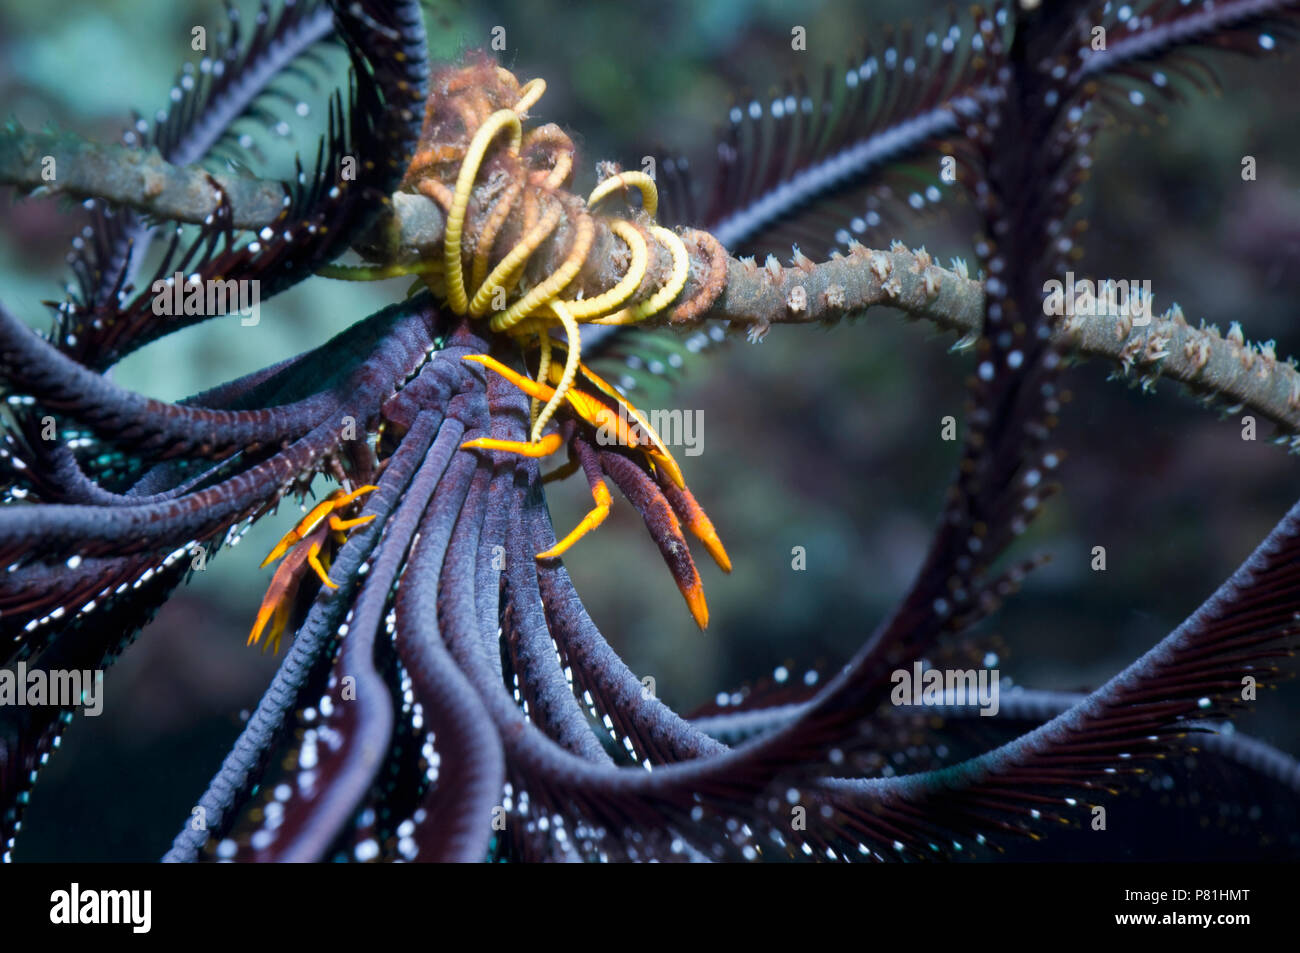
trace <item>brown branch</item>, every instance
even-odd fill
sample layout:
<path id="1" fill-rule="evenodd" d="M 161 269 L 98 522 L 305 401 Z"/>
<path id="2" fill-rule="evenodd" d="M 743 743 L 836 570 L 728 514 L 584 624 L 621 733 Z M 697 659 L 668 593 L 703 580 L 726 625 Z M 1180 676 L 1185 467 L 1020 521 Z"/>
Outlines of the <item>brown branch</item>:
<path id="1" fill-rule="evenodd" d="M 157 219 L 201 224 L 216 210 L 219 197 L 214 181 L 224 190 L 232 207 L 235 227 L 257 229 L 273 221 L 283 208 L 285 193 L 280 183 L 229 175 L 210 173 L 199 167 L 178 167 L 164 161 L 155 150 L 146 151 L 118 145 L 101 145 L 68 134 L 30 133 L 18 128 L 0 129 L 0 185 L 12 185 L 33 195 L 60 194 L 76 199 L 98 198 L 118 206 L 129 207 Z"/>
<path id="2" fill-rule="evenodd" d="M 751 337 L 761 336 L 771 324 L 837 320 L 882 304 L 896 308 L 910 316 L 969 337 L 981 329 L 984 301 L 982 282 L 966 277 L 964 265 L 950 271 L 936 266 L 926 251 L 911 252 L 897 242 L 889 251 L 874 251 L 858 246 L 850 255 L 822 263 L 782 267 L 770 258 L 765 266 L 729 260 L 727 287 L 700 319 L 713 318 L 749 326 Z M 1113 361 L 1123 376 L 1136 374 L 1146 390 L 1160 377 L 1178 381 L 1200 395 L 1223 403 L 1230 412 L 1249 411 L 1275 424 L 1284 434 L 1300 435 L 1300 374 L 1292 362 L 1277 359 L 1271 342 L 1249 344 L 1235 322 L 1226 337 L 1215 327 L 1192 328 L 1176 306 L 1136 326 L 1132 317 L 1118 313 L 1062 317 L 1056 341 L 1068 353 Z"/>
<path id="3" fill-rule="evenodd" d="M 782 266 L 771 255 L 761 267 L 751 259 L 728 261 L 726 287 L 700 319 L 721 319 L 750 326 L 750 337 L 761 337 L 771 324 L 798 324 L 835 321 L 879 305 L 895 307 L 914 317 L 927 319 L 942 329 L 967 333 L 978 330 L 982 321 L 984 293 L 982 283 L 967 276 L 963 265 L 952 271 L 938 267 L 924 250 L 913 253 L 897 242 L 889 251 L 874 251 L 857 244 L 850 253 L 816 265 L 800 255 L 792 266 Z"/>
<path id="4" fill-rule="evenodd" d="M 712 302 L 681 321 L 681 305 L 648 319 L 646 326 L 688 327 L 705 320 L 725 320 L 735 328 L 745 327 L 752 340 L 760 339 L 771 325 L 834 322 L 879 306 L 893 307 L 912 317 L 966 337 L 980 332 L 984 305 L 983 283 L 968 276 L 962 263 L 944 270 L 924 250 L 912 251 L 897 242 L 887 251 L 856 246 L 849 254 L 816 264 L 799 255 L 795 264 L 783 266 L 770 256 L 764 264 L 725 257 L 725 282 L 718 285 L 707 242 L 687 240 L 691 256 L 691 278 L 677 301 L 686 303 L 706 294 Z M 1160 376 L 1181 382 L 1200 395 L 1220 400 L 1231 410 L 1247 410 L 1267 419 L 1287 434 L 1300 434 L 1300 374 L 1290 362 L 1277 360 L 1270 344 L 1248 345 L 1237 326 L 1224 338 L 1215 327 L 1193 329 L 1176 307 L 1140 326 L 1121 314 L 1065 317 L 1058 331 L 1058 341 L 1067 353 L 1113 361 L 1124 375 L 1136 374 L 1148 390 Z M 437 206 L 427 199 L 410 196 L 413 200 L 395 204 L 397 221 L 389 220 L 390 249 L 400 249 L 407 259 L 439 252 L 441 239 Z M 601 221 L 589 264 L 575 283 L 587 297 L 608 289 L 621 277 L 624 261 L 615 251 L 618 242 Z M 540 248 L 533 267 L 538 275 L 548 273 L 563 259 L 568 239 L 563 229 L 552 242 Z M 637 297 L 648 296 L 666 272 L 669 264 L 661 253 Z M 707 294 L 712 283 L 716 296 Z"/>
<path id="5" fill-rule="evenodd" d="M 648 326 L 688 327 L 705 320 L 724 320 L 759 340 L 771 325 L 831 322 L 881 306 L 895 307 L 911 317 L 968 337 L 979 333 L 984 305 L 983 283 L 966 275 L 964 266 L 941 269 L 924 250 L 913 252 L 896 242 L 888 251 L 855 247 L 850 254 L 816 264 L 801 256 L 785 267 L 770 256 L 764 264 L 727 257 L 707 234 L 687 232 L 692 274 L 675 307 L 648 319 Z M 210 173 L 199 167 L 173 167 L 154 152 L 91 143 L 71 135 L 33 134 L 11 126 L 0 131 L 0 183 L 80 198 L 95 197 L 166 220 L 201 224 L 216 208 L 215 179 L 231 201 L 236 228 L 257 229 L 275 220 L 283 205 L 282 183 Z M 1248 345 L 1236 323 L 1225 338 L 1216 328 L 1192 328 L 1177 307 L 1141 326 L 1117 314 L 1064 318 L 1057 335 L 1066 352 L 1114 361 L 1124 375 L 1136 373 L 1146 388 L 1162 377 L 1181 382 L 1199 394 L 1273 422 L 1285 434 L 1300 435 L 1300 375 L 1290 361 L 1278 361 L 1270 343 Z M 439 205 L 421 195 L 399 192 L 356 249 L 371 261 L 411 263 L 440 256 L 444 217 Z M 597 295 L 617 282 L 626 266 L 626 254 L 601 217 L 587 264 L 566 294 Z M 571 231 L 563 226 L 538 251 L 528 267 L 534 278 L 553 272 L 566 255 Z M 635 300 L 647 298 L 667 276 L 672 262 L 655 242 L 653 260 Z M 518 238 L 521 226 L 514 215 L 502 230 L 494 247 L 507 250 Z M 473 207 L 465 232 L 472 237 L 491 204 L 486 200 Z M 54 157 L 54 180 L 43 177 L 46 156 Z"/>

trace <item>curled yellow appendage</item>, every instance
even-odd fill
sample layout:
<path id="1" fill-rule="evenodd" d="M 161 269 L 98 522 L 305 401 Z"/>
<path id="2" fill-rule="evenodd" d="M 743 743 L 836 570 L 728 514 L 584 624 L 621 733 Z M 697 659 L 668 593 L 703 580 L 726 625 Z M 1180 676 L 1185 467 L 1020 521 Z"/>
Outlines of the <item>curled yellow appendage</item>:
<path id="1" fill-rule="evenodd" d="M 644 278 L 648 264 L 648 247 L 640 232 L 628 222 L 617 220 L 610 224 L 611 230 L 628 245 L 632 258 L 626 274 L 613 288 L 593 298 L 564 302 L 573 316 L 579 320 L 601 316 L 621 307 L 635 292 Z"/>
<path id="2" fill-rule="evenodd" d="M 655 182 L 647 173 L 639 171 L 630 171 L 616 174 L 606 179 L 597 186 L 587 199 L 587 206 L 593 207 L 617 190 L 632 187 L 637 188 L 641 193 L 645 212 L 653 219 L 657 211 L 658 195 Z"/>
<path id="3" fill-rule="evenodd" d="M 485 354 L 464 357 L 500 374 L 531 398 L 529 442 L 482 437 L 463 442 L 462 448 L 513 453 L 532 458 L 548 456 L 562 445 L 558 433 L 542 434 L 560 408 L 567 405 L 578 418 L 595 427 L 612 429 L 617 443 L 642 451 L 651 470 L 684 494 L 685 483 L 679 466 L 646 418 L 620 394 L 581 363 L 581 323 L 626 324 L 642 321 L 664 310 L 682 293 L 690 274 L 689 252 L 676 233 L 657 225 L 638 226 L 625 219 L 607 219 L 610 231 L 628 247 L 628 266 L 614 286 L 590 298 L 564 299 L 559 297 L 588 263 L 597 229 L 592 215 L 570 209 L 552 193 L 572 171 L 572 141 L 557 127 L 548 125 L 522 133 L 522 117 L 542 96 L 546 83 L 538 80 L 523 85 L 513 108 L 493 111 L 472 134 L 452 190 L 438 180 L 422 179 L 416 186 L 447 209 L 441 276 L 431 275 L 430 286 L 458 313 L 481 317 L 494 310 L 489 323 L 493 332 L 507 332 L 524 346 L 540 349 L 536 379 L 518 373 Z M 500 188 L 479 226 L 467 287 L 461 242 L 471 192 L 490 145 L 506 128 L 510 131 L 509 151 L 524 168 L 522 176 Z M 529 261 L 567 218 L 569 250 L 561 265 L 503 308 L 500 302 L 518 287 Z M 651 176 L 635 170 L 610 176 L 593 190 L 586 201 L 589 209 L 621 190 L 638 189 L 645 214 L 652 219 L 658 210 L 658 191 Z M 602 522 L 609 511 L 609 491 L 601 480 L 591 488 L 596 505 L 573 531 L 539 558 L 558 556 Z M 628 305 L 646 280 L 651 260 L 646 234 L 671 254 L 671 270 L 648 299 Z M 729 559 L 701 510 L 688 521 L 721 565 L 729 568 Z M 498 234 L 515 211 L 520 213 L 514 245 L 489 269 Z M 708 619 L 701 592 L 685 593 L 698 622 Z M 464 103 L 460 114 L 469 129 L 483 115 Z M 550 170 L 538 169 L 539 147 L 551 146 Z M 601 394 L 600 398 L 575 386 L 580 374 Z M 565 332 L 563 343 L 550 335 L 557 323 Z M 564 365 L 558 367 L 554 348 L 564 347 Z M 573 471 L 566 466 L 551 477 Z M 507 70 L 501 80 L 514 82 Z"/>
<path id="4" fill-rule="evenodd" d="M 518 281 L 518 276 L 527 260 L 559 224 L 563 213 L 559 204 L 552 204 L 543 217 L 511 250 L 497 265 L 478 288 L 469 305 L 469 314 L 478 317 L 484 315 L 488 310 L 499 287 L 509 292 Z"/>
<path id="5" fill-rule="evenodd" d="M 573 169 L 574 151 L 572 140 L 557 126 L 552 123 L 532 129 L 525 134 L 521 151 L 526 153 L 535 146 L 544 144 L 557 147 L 557 152 L 552 155 L 552 166 L 549 171 L 535 170 L 529 174 L 529 182 L 542 185 L 545 189 L 558 189 L 567 181 Z"/>
<path id="6" fill-rule="evenodd" d="M 552 352 L 551 336 L 544 326 L 539 333 L 540 350 L 537 377 L 537 381 L 546 381 L 549 375 Z M 536 440 L 538 429 L 537 425 L 541 406 L 539 399 L 534 397 L 530 399 L 530 439 Z M 547 405 L 554 401 L 554 396 Z"/>
<path id="7" fill-rule="evenodd" d="M 554 393 L 532 425 L 531 439 L 534 443 L 539 439 L 542 431 L 566 396 L 572 386 L 578 370 L 578 356 L 580 348 L 580 332 L 576 321 L 565 306 L 558 300 L 553 300 L 548 305 L 564 327 L 568 341 L 566 360 L 559 382 L 555 386 Z M 546 344 L 547 366 L 544 372 L 539 370 L 539 379 L 545 379 L 550 370 L 550 336 L 545 334 Z"/>
<path id="8" fill-rule="evenodd" d="M 547 86 L 545 80 L 539 77 L 528 81 L 521 89 L 521 97 L 513 107 L 513 111 L 519 114 L 523 114 L 537 102 L 545 93 Z"/>
<path id="9" fill-rule="evenodd" d="M 672 255 L 673 265 L 669 278 L 654 295 L 644 301 L 606 317 L 592 319 L 591 323 L 610 325 L 621 325 L 637 323 L 661 311 L 681 293 L 689 277 L 689 254 L 680 238 L 673 232 L 660 226 L 651 226 L 650 230 L 654 237 L 667 247 Z"/>
<path id="10" fill-rule="evenodd" d="M 628 246 L 631 258 L 625 274 L 612 288 L 590 299 L 563 300 L 558 297 L 587 263 L 595 235 L 595 221 L 582 211 L 570 217 L 573 230 L 569 252 L 559 267 L 502 310 L 497 302 L 516 288 L 529 260 L 552 235 L 566 214 L 564 206 L 536 188 L 554 189 L 567 178 L 572 162 L 572 141 L 557 127 L 549 125 L 523 133 L 522 117 L 545 93 L 546 83 L 538 79 L 525 83 L 513 108 L 496 110 L 474 131 L 458 171 L 454 191 L 431 177 L 417 182 L 418 189 L 447 207 L 441 276 L 431 275 L 430 287 L 445 298 L 454 312 L 480 317 L 497 305 L 489 325 L 494 332 L 509 331 L 518 341 L 536 338 L 541 351 L 536 388 L 524 388 L 531 398 L 530 435 L 532 444 L 569 396 L 580 364 L 580 321 L 617 324 L 638 322 L 662 310 L 681 293 L 689 276 L 689 257 L 681 240 L 669 230 L 650 225 L 650 234 L 672 254 L 672 272 L 650 299 L 624 308 L 642 284 L 649 266 L 649 249 L 641 231 L 626 220 L 611 220 L 609 229 Z M 519 157 L 522 149 L 548 144 L 557 147 L 550 171 L 532 170 L 526 180 L 513 181 L 500 192 L 480 228 L 470 271 L 471 287 L 466 288 L 461 242 L 470 196 L 489 147 L 499 133 L 510 130 L 509 154 Z M 641 192 L 643 209 L 652 218 L 659 208 L 655 181 L 642 171 L 618 173 L 601 182 L 587 199 L 590 208 L 621 189 L 635 188 Z M 489 272 L 488 264 L 497 235 L 523 194 L 522 235 Z M 557 380 L 553 373 L 549 330 L 558 322 L 566 331 L 567 360 Z M 677 483 L 681 473 L 656 436 L 650 437 Z M 478 121 L 469 104 L 458 105 L 467 127 Z M 499 67 L 502 82 L 513 82 L 513 76 Z M 582 415 L 581 399 L 570 400 Z M 649 426 L 637 415 L 640 426 Z"/>
<path id="11" fill-rule="evenodd" d="M 570 253 L 558 269 L 503 312 L 493 316 L 490 325 L 494 332 L 508 330 L 526 317 L 543 308 L 550 302 L 575 278 L 582 267 L 590 250 L 595 231 L 594 222 L 590 216 L 584 214 L 578 220 Z"/>
<path id="12" fill-rule="evenodd" d="M 488 218 L 480 230 L 471 270 L 471 286 L 481 289 L 484 283 L 491 254 L 498 233 L 513 209 L 515 202 L 523 188 L 523 182 L 512 181 L 507 186 L 501 197 L 494 206 Z"/>
<path id="13" fill-rule="evenodd" d="M 459 173 L 446 219 L 444 233 L 444 264 L 446 276 L 448 303 L 457 314 L 467 313 L 469 302 L 466 294 L 461 254 L 461 235 L 472 189 L 487 148 L 501 130 L 510 129 L 511 153 L 517 153 L 522 139 L 522 124 L 515 110 L 504 109 L 492 114 L 477 131 L 471 141 Z"/>

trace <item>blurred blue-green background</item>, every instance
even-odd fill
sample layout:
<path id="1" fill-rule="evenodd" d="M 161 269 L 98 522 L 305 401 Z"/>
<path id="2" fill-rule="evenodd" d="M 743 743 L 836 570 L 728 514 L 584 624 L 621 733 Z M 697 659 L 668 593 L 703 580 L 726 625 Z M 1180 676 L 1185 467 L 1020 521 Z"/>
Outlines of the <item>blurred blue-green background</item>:
<path id="1" fill-rule="evenodd" d="M 565 559 L 594 617 L 636 673 L 654 676 L 660 697 L 685 712 L 784 663 L 830 670 L 843 663 L 902 592 L 923 555 L 957 451 L 940 439 L 940 418 L 962 413 L 967 358 L 946 353 L 951 339 L 882 311 L 832 330 L 776 327 L 760 345 L 738 341 L 688 365 L 681 385 L 653 395 L 651 406 L 704 411 L 703 455 L 680 458 L 693 489 L 724 537 L 736 569 L 729 577 L 700 561 L 713 619 L 708 633 L 697 632 L 636 513 L 624 505 Z M 1052 501 L 1020 553 L 1049 551 L 1054 559 L 978 634 L 999 652 L 1003 677 L 1037 687 L 1075 689 L 1098 685 L 1163 636 L 1227 576 L 1300 494 L 1300 461 L 1187 400 L 1168 382 L 1148 396 L 1106 379 L 1111 369 L 1093 362 L 1073 369 L 1057 441 L 1067 452 L 1063 493 Z M 789 75 L 816 77 L 825 62 L 845 62 L 881 24 L 942 10 L 940 4 L 851 0 L 661 0 L 621 4 L 520 0 L 451 6 L 429 20 L 434 56 L 444 60 L 488 44 L 493 26 L 506 27 L 505 66 L 549 83 L 536 117 L 568 128 L 580 148 L 578 193 L 593 183 L 596 160 L 614 158 L 631 167 L 662 143 L 707 172 L 717 127 L 742 89 L 765 96 Z M 1294 95 L 1295 61 L 1219 60 L 1226 95 L 1198 97 L 1149 130 L 1115 129 L 1102 137 L 1086 207 L 1091 226 L 1080 272 L 1151 281 L 1159 308 L 1177 300 L 1192 320 L 1242 321 L 1251 339 L 1276 339 L 1279 356 L 1300 353 L 1300 111 Z M 287 506 L 180 591 L 108 675 L 105 715 L 77 721 L 37 787 L 18 859 L 153 859 L 162 853 L 270 678 L 277 661 L 243 645 L 270 572 L 256 564 L 297 515 Z M 222 5 L 212 0 L 64 0 L 56 6 L 0 0 L 0 107 L 31 128 L 47 124 L 114 142 L 133 108 L 151 116 L 190 52 L 191 27 L 223 31 Z M 403 294 L 405 282 L 358 285 L 316 279 L 264 305 L 257 328 L 220 320 L 161 340 L 122 363 L 115 379 L 159 398 L 177 398 L 306 349 Z M 63 258 L 81 222 L 75 207 L 0 197 L 0 301 L 39 327 L 68 277 Z M 1293 752 L 1300 750 L 1297 692 L 1288 686 L 1264 698 L 1241 726 Z M 972 224 L 962 208 L 893 236 L 939 255 L 971 257 Z M 295 148 L 313 156 L 325 98 L 300 87 L 312 113 L 292 122 L 293 137 L 268 147 L 266 172 L 286 174 Z M 580 479 L 551 489 L 556 527 L 572 526 L 590 502 Z M 790 50 L 793 25 L 807 27 L 807 52 Z M 1244 155 L 1258 159 L 1258 180 L 1240 179 Z M 1107 547 L 1107 571 L 1088 568 L 1096 545 Z M 807 570 L 791 569 L 796 545 L 807 549 Z M 331 83 L 344 77 L 342 55 L 331 55 Z"/>

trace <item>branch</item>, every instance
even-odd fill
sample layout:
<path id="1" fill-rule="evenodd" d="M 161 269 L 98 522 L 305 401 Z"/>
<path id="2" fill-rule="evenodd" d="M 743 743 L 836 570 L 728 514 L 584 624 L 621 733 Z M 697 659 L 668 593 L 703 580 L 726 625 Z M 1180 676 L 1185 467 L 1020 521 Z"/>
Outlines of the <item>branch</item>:
<path id="1" fill-rule="evenodd" d="M 956 271 L 939 268 L 924 250 L 913 252 L 896 242 L 889 251 L 872 251 L 858 245 L 849 255 L 816 265 L 805 263 L 783 268 L 770 256 L 766 265 L 728 260 L 726 287 L 700 319 L 719 319 L 749 326 L 751 339 L 761 338 L 771 324 L 833 322 L 880 304 L 897 308 L 910 316 L 971 338 L 981 330 L 984 304 L 983 282 L 967 277 L 964 264 L 955 263 Z M 1210 400 L 1221 401 L 1230 413 L 1247 410 L 1274 423 L 1286 435 L 1300 435 L 1300 374 L 1292 362 L 1278 360 L 1272 342 L 1248 343 L 1236 322 L 1224 337 L 1215 326 L 1190 327 L 1177 304 L 1139 327 L 1128 314 L 1062 317 L 1054 336 L 1064 352 L 1114 361 L 1124 377 L 1135 373 L 1146 390 L 1160 377 L 1176 380 Z"/>
<path id="2" fill-rule="evenodd" d="M 939 267 L 923 249 L 913 253 L 897 242 L 887 251 L 856 246 L 850 253 L 816 265 L 796 252 L 795 263 L 785 267 L 769 256 L 765 264 L 730 258 L 704 233 L 687 232 L 692 274 L 675 307 L 647 320 L 646 326 L 688 327 L 709 319 L 747 328 L 751 341 L 760 339 L 772 324 L 832 323 L 877 306 L 890 306 L 971 340 L 981 329 L 984 304 L 983 282 L 969 277 L 960 261 L 950 270 Z M 200 224 L 216 210 L 217 182 L 231 201 L 236 228 L 258 229 L 274 220 L 283 206 L 285 188 L 280 182 L 213 174 L 197 166 L 178 167 L 165 162 L 156 152 L 90 143 L 71 135 L 33 134 L 11 127 L 0 130 L 0 183 L 128 206 L 155 218 Z M 1161 376 L 1179 381 L 1207 399 L 1222 401 L 1232 413 L 1246 409 L 1275 424 L 1286 435 L 1300 435 L 1300 375 L 1290 361 L 1278 361 L 1271 342 L 1248 344 L 1235 322 L 1225 338 L 1215 327 L 1192 328 L 1176 306 L 1142 327 L 1120 314 L 1065 318 L 1056 330 L 1058 342 L 1066 352 L 1114 361 L 1125 376 L 1135 372 L 1146 390 Z M 370 260 L 410 263 L 440 256 L 444 217 L 438 205 L 424 196 L 398 192 L 356 249 Z M 601 218 L 589 261 L 572 288 L 593 296 L 616 284 L 625 265 L 619 242 Z M 529 268 L 543 274 L 555 271 L 567 252 L 568 231 L 563 227 L 539 250 Z M 671 267 L 665 253 L 658 248 L 637 299 L 651 294 Z M 46 155 L 54 158 L 55 179 L 46 182 L 41 173 Z M 509 223 L 498 247 L 509 248 L 514 240 Z"/>
<path id="3" fill-rule="evenodd" d="M 911 251 L 896 241 L 888 251 L 855 246 L 850 254 L 817 264 L 797 253 L 791 266 L 783 266 L 770 256 L 764 264 L 724 256 L 725 279 L 718 280 L 719 263 L 699 232 L 686 233 L 692 275 L 678 301 L 683 303 L 646 321 L 645 326 L 687 327 L 705 320 L 726 320 L 734 328 L 745 327 L 751 340 L 760 340 L 772 324 L 833 323 L 876 306 L 889 306 L 971 340 L 981 331 L 985 299 L 982 281 L 968 277 L 966 265 L 956 261 L 952 270 L 939 267 L 925 250 Z M 1121 313 L 1065 317 L 1057 324 L 1056 341 L 1065 353 L 1114 361 L 1124 376 L 1134 373 L 1148 391 L 1160 377 L 1176 380 L 1210 401 L 1221 401 L 1230 412 L 1246 409 L 1271 422 L 1285 435 L 1300 435 L 1300 374 L 1290 361 L 1278 361 L 1271 342 L 1248 344 L 1235 322 L 1225 338 L 1216 327 L 1191 328 L 1177 305 L 1140 327 Z M 386 253 L 406 260 L 431 255 L 441 248 L 441 220 L 436 204 L 419 196 L 408 196 L 377 230 L 387 229 Z M 618 242 L 600 221 L 590 261 L 574 285 L 589 297 L 615 285 L 624 266 L 616 250 Z M 539 249 L 536 266 L 541 274 L 554 271 L 565 256 L 567 241 L 563 235 Z M 658 259 L 651 268 L 641 296 L 649 292 L 666 271 L 668 262 Z"/>
<path id="4" fill-rule="evenodd" d="M 0 130 L 0 183 L 38 194 L 63 194 L 75 199 L 96 198 L 146 214 L 155 219 L 201 224 L 216 211 L 219 194 L 214 182 L 225 192 L 232 206 L 235 227 L 254 230 L 272 222 L 284 207 L 285 191 L 281 183 L 224 174 L 213 174 L 197 166 L 180 168 L 164 161 L 155 150 L 146 151 L 119 145 L 100 145 L 70 134 L 30 133 L 14 126 Z"/>

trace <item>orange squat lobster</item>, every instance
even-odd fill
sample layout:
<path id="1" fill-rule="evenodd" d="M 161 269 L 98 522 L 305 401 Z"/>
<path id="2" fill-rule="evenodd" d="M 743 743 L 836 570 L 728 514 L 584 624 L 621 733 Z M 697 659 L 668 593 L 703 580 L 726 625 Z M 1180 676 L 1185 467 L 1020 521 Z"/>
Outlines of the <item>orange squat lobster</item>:
<path id="1" fill-rule="evenodd" d="M 257 644 L 267 624 L 272 623 L 265 647 L 277 652 L 282 635 L 288 624 L 295 597 L 307 567 L 314 570 L 326 587 L 333 589 L 339 588 L 328 576 L 329 553 L 323 547 L 331 533 L 338 543 L 346 541 L 346 531 L 374 520 L 374 515 L 343 520 L 336 514 L 360 497 L 378 488 L 368 484 L 349 493 L 337 488 L 309 512 L 284 536 L 260 565 L 264 568 L 289 553 L 277 569 L 263 599 L 247 644 Z"/>
<path id="2" fill-rule="evenodd" d="M 573 386 L 563 396 L 569 407 L 581 419 L 594 427 L 611 431 L 615 444 L 642 450 L 654 468 L 663 471 L 673 485 L 685 494 L 689 512 L 688 528 L 701 541 L 723 572 L 731 572 L 730 559 L 711 521 L 690 495 L 679 466 L 645 418 L 610 385 L 584 365 L 579 364 L 581 375 L 604 395 L 626 411 L 626 416 L 615 413 L 607 403 Z M 611 504 L 611 496 L 602 479 L 591 484 L 595 506 L 574 529 L 553 547 L 536 555 L 538 560 L 558 557 L 605 520 Z M 480 438 L 465 442 L 464 447 L 517 453 L 532 457 L 543 457 L 555 452 L 562 446 L 560 434 L 552 432 L 535 444 Z M 524 377 L 487 355 L 467 355 L 464 360 L 479 363 L 501 375 L 525 393 L 538 400 L 551 400 L 556 392 L 553 386 Z M 558 365 L 551 365 L 548 377 L 550 384 L 556 384 L 561 373 Z M 692 605 L 692 611 L 703 629 L 708 610 L 701 615 Z M 637 429 L 628 425 L 628 418 L 636 423 Z"/>

